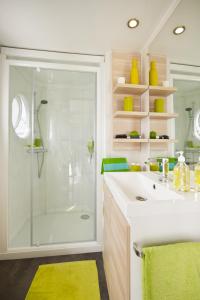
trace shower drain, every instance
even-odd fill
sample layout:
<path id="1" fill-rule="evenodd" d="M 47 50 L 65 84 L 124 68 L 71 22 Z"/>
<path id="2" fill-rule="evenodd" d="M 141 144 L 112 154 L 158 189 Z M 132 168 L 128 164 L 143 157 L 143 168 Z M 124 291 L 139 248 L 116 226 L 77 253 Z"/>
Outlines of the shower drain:
<path id="1" fill-rule="evenodd" d="M 91 217 L 87 214 L 83 214 L 83 216 L 82 214 L 80 218 L 84 220 L 86 220 L 90 218 Z"/>

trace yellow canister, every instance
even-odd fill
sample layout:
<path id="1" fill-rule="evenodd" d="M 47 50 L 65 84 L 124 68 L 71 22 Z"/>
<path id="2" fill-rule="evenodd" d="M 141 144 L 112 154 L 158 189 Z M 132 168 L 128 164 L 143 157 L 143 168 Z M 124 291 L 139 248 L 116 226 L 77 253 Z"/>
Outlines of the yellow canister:
<path id="1" fill-rule="evenodd" d="M 133 111 L 134 107 L 133 98 L 132 96 L 127 96 L 125 97 L 124 98 L 124 111 Z"/>
<path id="2" fill-rule="evenodd" d="M 158 98 L 154 100 L 154 111 L 157 112 L 161 112 L 159 113 L 165 112 L 165 99 L 161 98 Z"/>
<path id="3" fill-rule="evenodd" d="M 137 172 L 142 171 L 141 166 L 140 164 L 136 163 L 132 163 L 130 167 L 130 170 L 133 172 Z"/>

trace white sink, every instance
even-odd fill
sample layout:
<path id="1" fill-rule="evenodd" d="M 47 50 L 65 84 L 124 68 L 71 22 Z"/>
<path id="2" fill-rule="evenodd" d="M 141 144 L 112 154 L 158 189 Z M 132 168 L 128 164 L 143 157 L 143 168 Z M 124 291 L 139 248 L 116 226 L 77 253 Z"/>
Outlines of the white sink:
<path id="1" fill-rule="evenodd" d="M 151 173 L 143 172 L 138 173 L 134 172 L 116 172 L 114 173 L 106 173 L 104 176 L 105 180 L 109 187 L 117 203 L 125 215 L 129 217 L 156 215 L 165 214 L 179 213 L 195 211 L 200 211 L 200 193 L 181 193 L 175 192 L 172 188 L 170 184 L 164 184 L 159 181 L 159 176 Z"/>

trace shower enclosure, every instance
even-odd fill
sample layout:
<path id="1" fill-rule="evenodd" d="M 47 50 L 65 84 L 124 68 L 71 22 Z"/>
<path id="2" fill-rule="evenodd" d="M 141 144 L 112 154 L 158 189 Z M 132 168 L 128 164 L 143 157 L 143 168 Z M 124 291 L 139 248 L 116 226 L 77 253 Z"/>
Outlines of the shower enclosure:
<path id="1" fill-rule="evenodd" d="M 98 238 L 97 223 L 98 214 L 97 193 L 100 184 L 97 170 L 100 160 L 99 146 L 101 142 L 96 138 L 100 123 L 99 96 L 99 67 L 95 66 L 42 62 L 21 62 L 17 60 L 10 60 L 8 66 L 9 88 L 9 149 L 8 176 L 8 216 L 7 241 L 8 249 L 12 249 L 50 245 L 67 244 L 96 242 Z"/>

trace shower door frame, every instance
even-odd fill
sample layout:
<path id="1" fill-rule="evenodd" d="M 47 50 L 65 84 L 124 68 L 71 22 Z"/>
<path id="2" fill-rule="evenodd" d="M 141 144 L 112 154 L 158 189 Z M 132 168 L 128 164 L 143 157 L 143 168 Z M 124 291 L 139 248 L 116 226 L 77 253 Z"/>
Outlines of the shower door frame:
<path id="1" fill-rule="evenodd" d="M 105 87 L 105 71 L 104 56 L 97 56 L 50 52 L 33 50 L 23 50 L 8 48 L 2 48 L 0 58 L 1 83 L 0 112 L 0 116 L 2 119 L 2 125 L 0 131 L 2 138 L 0 138 L 0 145 L 3 149 L 1 160 L 3 168 L 1 173 L 5 175 L 0 184 L 0 259 L 11 258 L 18 258 L 40 256 L 90 252 L 102 251 L 102 202 L 103 198 L 102 177 L 100 173 L 101 166 L 101 162 L 104 152 L 105 147 L 104 142 L 104 136 L 105 120 L 103 112 L 104 108 L 105 95 L 104 91 Z M 96 141 L 95 169 L 96 197 L 95 201 L 96 213 L 96 241 L 55 244 L 49 245 L 34 246 L 15 248 L 9 248 L 8 241 L 9 237 L 8 222 L 8 216 L 9 194 L 8 196 L 9 184 L 8 180 L 9 173 L 8 169 L 9 151 L 9 72 L 10 66 L 16 66 L 70 71 L 91 72 L 96 74 L 96 110 L 95 127 Z"/>

